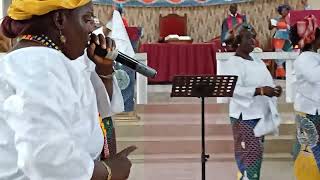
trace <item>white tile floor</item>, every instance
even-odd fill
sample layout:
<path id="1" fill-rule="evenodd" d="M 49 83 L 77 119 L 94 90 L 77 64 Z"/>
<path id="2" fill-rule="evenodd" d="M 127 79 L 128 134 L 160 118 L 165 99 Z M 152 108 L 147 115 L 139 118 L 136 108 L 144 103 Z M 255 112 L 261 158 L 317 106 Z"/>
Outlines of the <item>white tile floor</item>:
<path id="1" fill-rule="evenodd" d="M 191 163 L 140 163 L 134 164 L 131 173 L 129 180 L 201 180 L 201 164 L 193 162 Z M 290 161 L 264 161 L 263 164 L 262 171 L 261 180 L 294 180 L 293 169 L 293 163 Z M 236 180 L 236 174 L 237 170 L 236 166 L 234 162 L 207 162 L 207 180 Z"/>

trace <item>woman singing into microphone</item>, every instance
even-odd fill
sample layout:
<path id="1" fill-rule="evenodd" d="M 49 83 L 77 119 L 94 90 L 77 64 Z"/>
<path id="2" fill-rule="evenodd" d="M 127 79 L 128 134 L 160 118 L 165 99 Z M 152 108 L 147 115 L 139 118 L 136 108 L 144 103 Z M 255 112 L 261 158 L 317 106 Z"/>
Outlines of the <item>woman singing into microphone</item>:
<path id="1" fill-rule="evenodd" d="M 260 180 L 260 172 L 263 156 L 263 151 L 264 135 L 271 133 L 277 133 L 280 122 L 279 121 L 276 105 L 276 97 L 280 96 L 282 92 L 282 88 L 278 86 L 275 87 L 273 80 L 266 66 L 262 60 L 254 57 L 251 53 L 255 46 L 255 38 L 256 34 L 252 27 L 248 25 L 243 25 L 235 39 L 234 45 L 236 48 L 236 54 L 225 61 L 221 61 L 221 75 L 234 75 L 238 76 L 238 80 L 234 92 L 233 96 L 230 101 L 229 110 L 229 114 L 232 126 L 234 138 L 235 158 L 240 172 L 241 172 L 240 179 L 247 180 Z"/>
<path id="2" fill-rule="evenodd" d="M 86 49 L 89 39 L 89 35 L 94 30 L 93 13 L 93 5 L 91 0 L 13 0 L 8 10 L 8 16 L 4 18 L 1 28 L 6 37 L 21 39 L 13 49 L 5 56 L 0 61 L 0 163 L 0 179 L 17 180 L 60 180 L 64 179 L 71 180 L 124 180 L 128 178 L 132 162 L 126 156 L 136 148 L 130 147 L 110 158 L 107 146 L 105 129 L 98 114 L 111 112 L 111 104 L 107 92 L 113 101 L 118 101 L 114 94 L 119 91 L 112 75 L 112 61 L 98 56 L 94 53 L 98 43 L 103 49 L 112 48 L 112 40 L 94 35 L 90 36 L 93 43 Z M 107 104 L 97 105 L 97 90 L 103 94 L 104 100 Z M 99 76 L 108 77 L 100 80 Z"/>

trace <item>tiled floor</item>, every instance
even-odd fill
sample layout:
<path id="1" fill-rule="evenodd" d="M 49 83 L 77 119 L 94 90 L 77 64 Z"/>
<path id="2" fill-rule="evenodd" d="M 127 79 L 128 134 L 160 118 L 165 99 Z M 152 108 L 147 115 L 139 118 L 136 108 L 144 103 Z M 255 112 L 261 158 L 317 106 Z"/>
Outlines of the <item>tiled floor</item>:
<path id="1" fill-rule="evenodd" d="M 131 173 L 129 180 L 201 180 L 201 167 L 200 163 L 189 163 L 146 163 L 144 164 L 140 163 L 134 164 Z M 293 171 L 293 163 L 289 161 L 267 161 L 263 163 L 261 180 L 294 180 Z M 206 180 L 236 180 L 236 174 L 237 170 L 236 166 L 234 162 L 207 162 L 207 175 Z"/>

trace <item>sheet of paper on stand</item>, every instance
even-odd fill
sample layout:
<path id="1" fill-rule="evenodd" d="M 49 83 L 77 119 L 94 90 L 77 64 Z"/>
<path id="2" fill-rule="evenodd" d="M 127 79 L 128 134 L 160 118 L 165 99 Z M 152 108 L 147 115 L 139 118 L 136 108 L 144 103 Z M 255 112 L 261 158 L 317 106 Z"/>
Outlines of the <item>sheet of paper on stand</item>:
<path id="1" fill-rule="evenodd" d="M 269 20 L 271 21 L 271 25 L 273 26 L 277 26 L 277 23 L 278 21 L 274 19 Z"/>

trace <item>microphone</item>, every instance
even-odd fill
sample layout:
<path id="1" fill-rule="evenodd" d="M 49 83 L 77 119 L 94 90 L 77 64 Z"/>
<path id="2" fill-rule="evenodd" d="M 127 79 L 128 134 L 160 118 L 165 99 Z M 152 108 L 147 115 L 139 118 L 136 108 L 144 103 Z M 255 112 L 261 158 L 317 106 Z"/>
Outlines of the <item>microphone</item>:
<path id="1" fill-rule="evenodd" d="M 145 76 L 148 77 L 154 78 L 156 76 L 157 72 L 156 70 L 150 67 L 145 65 L 130 57 L 116 50 L 108 52 L 107 50 L 103 49 L 102 48 L 100 45 L 96 45 L 95 54 L 101 57 L 105 57 L 112 60 L 116 61 L 128 67 Z"/>

